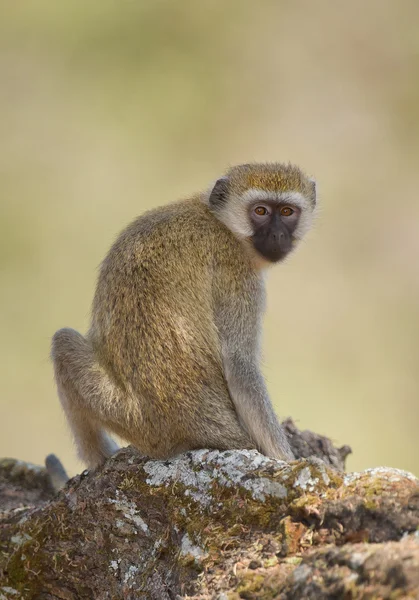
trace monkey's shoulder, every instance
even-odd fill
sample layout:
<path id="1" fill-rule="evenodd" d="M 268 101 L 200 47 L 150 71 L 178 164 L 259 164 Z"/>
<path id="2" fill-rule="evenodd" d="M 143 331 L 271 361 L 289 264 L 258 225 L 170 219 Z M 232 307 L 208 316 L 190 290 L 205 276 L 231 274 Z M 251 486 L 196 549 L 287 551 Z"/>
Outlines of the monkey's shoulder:
<path id="1" fill-rule="evenodd" d="M 142 237 L 165 234 L 171 238 L 181 237 L 194 232 L 200 233 L 204 232 L 208 235 L 215 234 L 219 228 L 219 222 L 204 203 L 199 196 L 171 203 L 167 205 L 151 210 L 140 216 L 126 229 L 137 235 Z"/>
<path id="2" fill-rule="evenodd" d="M 163 253 L 168 253 L 182 255 L 188 253 L 193 248 L 195 257 L 202 253 L 207 255 L 224 251 L 228 246 L 231 253 L 241 245 L 231 233 L 214 215 L 204 203 L 200 197 L 196 196 L 190 199 L 178 201 L 149 211 L 135 219 L 119 236 L 110 251 L 110 256 L 116 255 L 119 262 L 122 256 L 141 257 L 148 256 L 157 258 Z"/>

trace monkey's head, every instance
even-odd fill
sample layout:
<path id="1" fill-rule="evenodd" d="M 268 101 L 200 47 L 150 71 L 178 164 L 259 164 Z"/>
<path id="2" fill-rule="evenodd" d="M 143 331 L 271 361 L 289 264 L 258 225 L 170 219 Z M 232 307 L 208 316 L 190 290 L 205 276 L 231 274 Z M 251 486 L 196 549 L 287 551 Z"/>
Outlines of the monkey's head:
<path id="1" fill-rule="evenodd" d="M 210 209 L 235 235 L 255 251 L 264 261 L 275 263 L 285 258 L 310 228 L 316 204 L 316 186 L 314 181 L 310 179 L 296 166 L 277 163 L 259 164 L 255 163 L 236 166 L 230 169 L 222 178 L 218 179 L 206 197 Z"/>

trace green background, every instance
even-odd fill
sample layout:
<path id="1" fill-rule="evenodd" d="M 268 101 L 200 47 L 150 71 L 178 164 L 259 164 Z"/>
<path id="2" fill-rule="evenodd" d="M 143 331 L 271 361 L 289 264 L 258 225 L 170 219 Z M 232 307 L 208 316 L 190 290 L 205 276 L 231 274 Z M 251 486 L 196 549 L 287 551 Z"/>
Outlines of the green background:
<path id="1" fill-rule="evenodd" d="M 321 209 L 313 232 L 289 262 L 270 271 L 264 339 L 264 371 L 278 415 L 291 415 L 300 427 L 314 429 L 354 448 L 350 470 L 386 464 L 419 473 L 419 3 L 415 0 L 353 0 L 262 1 L 76 0 L 68 1 L 2 2 L 0 25 L 0 454 L 40 463 L 51 450 L 60 456 L 73 474 L 80 469 L 56 394 L 48 355 L 50 339 L 55 330 L 66 325 L 86 332 L 98 265 L 118 232 L 142 211 L 203 189 L 230 165 L 251 160 L 295 161 L 317 179 Z"/>

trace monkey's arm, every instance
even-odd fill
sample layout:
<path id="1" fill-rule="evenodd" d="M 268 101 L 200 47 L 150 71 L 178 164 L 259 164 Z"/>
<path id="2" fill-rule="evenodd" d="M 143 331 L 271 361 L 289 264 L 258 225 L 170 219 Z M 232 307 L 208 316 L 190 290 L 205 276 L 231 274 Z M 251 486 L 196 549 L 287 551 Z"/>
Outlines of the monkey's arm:
<path id="1" fill-rule="evenodd" d="M 230 393 L 238 415 L 240 422 L 260 451 L 270 457 L 289 460 L 294 458 L 284 431 L 278 420 L 271 404 L 263 377 L 258 366 L 252 358 L 238 351 L 225 355 L 224 360 L 225 373 Z"/>
<path id="2" fill-rule="evenodd" d="M 264 284 L 261 279 L 245 279 L 240 281 L 231 290 L 227 279 L 223 279 L 227 293 L 224 293 L 222 309 L 218 311 L 218 328 L 221 338 L 224 372 L 228 386 L 240 423 L 260 451 L 270 457 L 290 460 L 294 458 L 284 431 L 273 409 L 259 365 L 261 321 L 264 310 L 265 298 Z"/>

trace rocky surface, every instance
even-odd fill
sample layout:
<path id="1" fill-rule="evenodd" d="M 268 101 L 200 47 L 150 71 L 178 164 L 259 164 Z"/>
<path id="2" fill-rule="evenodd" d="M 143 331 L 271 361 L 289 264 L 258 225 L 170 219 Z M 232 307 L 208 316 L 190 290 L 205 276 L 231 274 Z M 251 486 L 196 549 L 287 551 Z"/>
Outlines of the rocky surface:
<path id="1" fill-rule="evenodd" d="M 346 449 L 337 450 L 330 444 L 313 442 L 318 436 L 294 429 L 303 453 L 314 443 L 317 458 L 302 458 L 290 464 L 264 457 L 256 451 L 194 451 L 168 461 L 156 461 L 141 457 L 132 449 L 123 449 L 105 464 L 100 471 L 75 477 L 54 497 L 43 469 L 8 459 L 0 462 L 0 600 L 39 599 L 138 599 L 162 600 L 178 598 L 232 600 L 245 599 L 338 598 L 419 598 L 419 481 L 411 474 L 394 469 L 379 468 L 346 475 L 330 465 L 344 462 Z"/>

